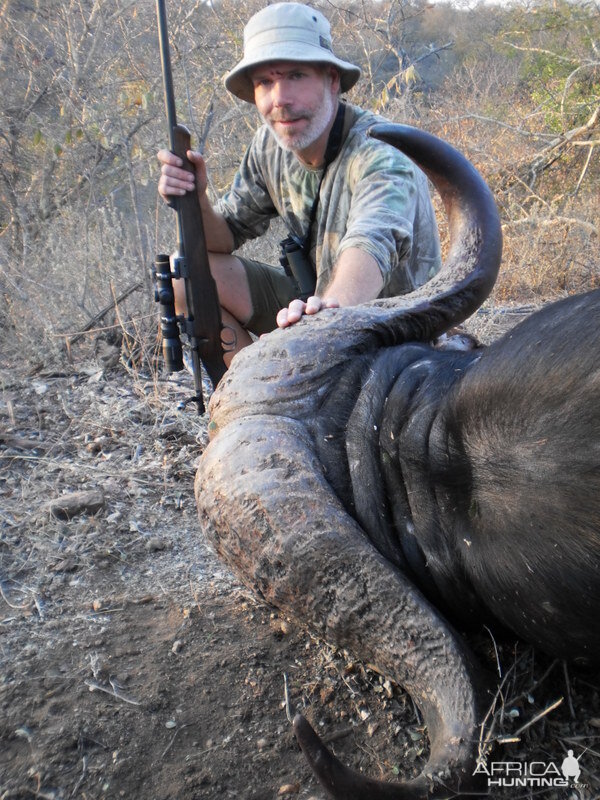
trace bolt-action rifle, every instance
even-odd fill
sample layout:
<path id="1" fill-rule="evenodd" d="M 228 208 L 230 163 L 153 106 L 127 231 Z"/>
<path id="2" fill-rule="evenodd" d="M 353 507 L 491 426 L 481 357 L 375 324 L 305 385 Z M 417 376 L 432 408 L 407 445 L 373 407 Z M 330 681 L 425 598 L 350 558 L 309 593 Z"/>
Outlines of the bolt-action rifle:
<path id="1" fill-rule="evenodd" d="M 226 370 L 223 359 L 222 331 L 223 327 L 216 285 L 210 271 L 199 199 L 195 188 L 183 196 L 172 198 L 171 204 L 177 212 L 177 252 L 171 256 L 161 254 L 156 257 L 154 276 L 155 280 L 155 298 L 160 307 L 160 323 L 163 341 L 163 355 L 166 368 L 169 372 L 181 370 L 184 366 L 180 334 L 186 336 L 190 346 L 196 396 L 183 403 L 196 402 L 199 414 L 205 413 L 202 386 L 202 363 L 205 368 L 214 389 Z M 184 169 L 194 172 L 194 167 L 187 157 L 191 139 L 189 131 L 185 126 L 177 124 L 169 47 L 165 1 L 157 0 L 158 29 L 170 150 L 182 159 Z M 184 279 L 187 314 L 176 315 L 172 280 L 180 278 Z"/>

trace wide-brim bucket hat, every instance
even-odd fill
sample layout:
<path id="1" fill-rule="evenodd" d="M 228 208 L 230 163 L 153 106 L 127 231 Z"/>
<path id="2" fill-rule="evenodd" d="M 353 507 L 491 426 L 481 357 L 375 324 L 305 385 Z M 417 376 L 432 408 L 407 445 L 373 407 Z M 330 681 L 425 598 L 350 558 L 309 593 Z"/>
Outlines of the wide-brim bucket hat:
<path id="1" fill-rule="evenodd" d="M 284 61 L 331 64 L 337 68 L 340 74 L 341 92 L 347 92 L 357 82 L 361 74 L 360 68 L 335 56 L 333 52 L 330 24 L 321 12 L 304 4 L 289 2 L 270 5 L 255 14 L 249 21 L 244 30 L 244 54 L 242 59 L 225 78 L 225 86 L 232 94 L 249 103 L 254 103 L 254 88 L 248 73 L 249 68 L 272 61 Z"/>

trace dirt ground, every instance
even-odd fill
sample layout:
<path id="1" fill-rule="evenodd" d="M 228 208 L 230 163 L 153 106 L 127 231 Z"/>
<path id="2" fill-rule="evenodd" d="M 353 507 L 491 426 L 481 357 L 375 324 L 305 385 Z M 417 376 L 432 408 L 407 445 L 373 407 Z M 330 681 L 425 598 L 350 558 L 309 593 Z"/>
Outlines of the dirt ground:
<path id="1" fill-rule="evenodd" d="M 324 800 L 292 736 L 288 715 L 302 710 L 346 763 L 388 780 L 417 773 L 427 754 L 427 735 L 412 701 L 400 688 L 347 653 L 335 651 L 271 609 L 256 603 L 207 549 L 197 523 L 193 495 L 194 468 L 204 445 L 206 423 L 191 410 L 179 411 L 176 402 L 190 393 L 191 380 L 186 373 L 165 381 L 127 373 L 108 348 L 92 359 L 58 371 L 44 367 L 21 377 L 5 363 L 0 370 L 0 800 L 33 798 L 66 799 L 191 800 L 196 798 L 266 800 L 282 797 Z M 582 769 L 581 788 L 542 790 L 516 788 L 492 791 L 492 797 L 600 798 L 600 682 L 597 675 L 582 675 L 515 642 L 497 642 L 485 630 L 473 643 L 490 669 L 502 669 L 503 689 L 494 718 L 497 761 L 560 763 L 572 748 Z M 85 490 L 96 494 L 75 497 L 80 506 L 68 507 L 66 495 Z"/>

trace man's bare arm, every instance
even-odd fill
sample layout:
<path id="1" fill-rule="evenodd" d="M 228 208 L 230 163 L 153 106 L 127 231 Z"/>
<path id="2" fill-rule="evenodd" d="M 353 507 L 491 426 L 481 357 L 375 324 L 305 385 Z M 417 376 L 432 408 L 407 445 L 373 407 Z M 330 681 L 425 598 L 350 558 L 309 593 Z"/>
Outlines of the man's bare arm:
<path id="1" fill-rule="evenodd" d="M 288 307 L 280 310 L 277 316 L 277 325 L 282 328 L 294 324 L 304 315 L 313 315 L 325 308 L 352 306 L 377 298 L 383 286 L 383 278 L 376 260 L 369 254 L 358 248 L 347 248 L 341 255 L 336 264 L 331 282 L 320 296 L 309 297 L 305 304 L 301 299 L 294 299 Z"/>

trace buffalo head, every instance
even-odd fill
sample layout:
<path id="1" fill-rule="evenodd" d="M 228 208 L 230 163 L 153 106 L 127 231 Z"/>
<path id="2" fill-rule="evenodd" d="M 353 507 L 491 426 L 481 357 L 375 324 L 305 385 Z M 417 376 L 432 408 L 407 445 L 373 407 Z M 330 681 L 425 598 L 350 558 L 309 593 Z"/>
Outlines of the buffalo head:
<path id="1" fill-rule="evenodd" d="M 319 780 L 336 800 L 450 797 L 469 789 L 477 754 L 478 728 L 490 699 L 480 667 L 452 625 L 474 613 L 500 621 L 550 653 L 600 661 L 598 626 L 600 587 L 600 374 L 598 363 L 600 291 L 544 309 L 491 347 L 466 354 L 435 350 L 429 342 L 473 313 L 492 289 L 500 261 L 501 229 L 492 196 L 474 168 L 449 146 L 427 134 L 404 126 L 380 125 L 371 134 L 402 149 L 427 172 L 442 196 L 449 222 L 452 245 L 442 270 L 433 280 L 410 295 L 322 313 L 289 329 L 273 332 L 237 356 L 211 401 L 211 442 L 202 457 L 195 483 L 201 526 L 219 554 L 254 592 L 306 624 L 316 635 L 363 658 L 406 688 L 421 708 L 431 740 L 431 758 L 420 776 L 406 784 L 377 782 L 347 769 L 323 745 L 302 716 L 293 722 L 297 738 Z"/>

